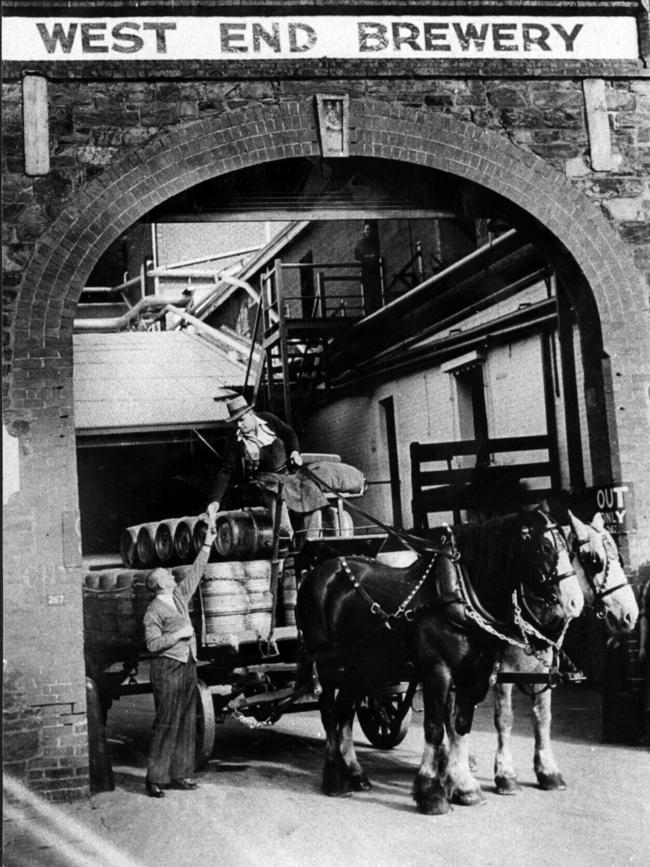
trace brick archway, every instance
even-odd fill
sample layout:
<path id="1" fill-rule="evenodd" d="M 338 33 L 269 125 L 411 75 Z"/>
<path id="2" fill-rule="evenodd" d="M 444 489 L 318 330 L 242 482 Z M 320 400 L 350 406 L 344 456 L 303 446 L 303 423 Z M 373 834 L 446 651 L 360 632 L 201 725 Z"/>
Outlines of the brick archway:
<path id="1" fill-rule="evenodd" d="M 72 384 L 72 331 L 77 302 L 90 272 L 110 243 L 153 207 L 199 182 L 262 162 L 320 154 L 311 100 L 244 109 L 175 129 L 120 159 L 85 187 L 39 241 L 24 276 L 15 311 L 9 394 L 4 413 L 21 442 L 20 492 L 12 507 L 11 539 L 5 546 L 5 604 L 8 610 L 24 610 L 26 592 L 33 595 L 29 619 L 9 619 L 5 639 L 13 654 L 12 667 L 25 675 L 29 704 L 61 709 L 71 752 L 70 773 L 81 790 L 85 784 L 86 726 L 79 557 L 69 530 L 78 507 Z M 413 163 L 454 174 L 494 191 L 533 216 L 561 241 L 587 279 L 599 316 L 606 348 L 623 374 L 613 380 L 615 405 L 608 409 L 609 436 L 614 452 L 620 437 L 622 473 L 635 472 L 634 443 L 641 437 L 645 396 L 637 375 L 638 362 L 625 327 L 625 315 L 642 304 L 627 250 L 593 203 L 541 159 L 522 151 L 497 134 L 442 114 L 416 111 L 388 103 L 351 100 L 351 155 Z M 50 756 L 58 748 L 59 726 L 56 714 L 41 729 L 41 755 L 31 762 L 47 791 Z M 60 653 L 53 659 L 37 658 L 31 648 L 41 646 L 48 629 L 58 636 Z M 640 481 L 635 491 L 639 516 L 650 501 L 650 484 Z M 643 522 L 636 533 L 637 564 L 650 537 Z M 51 609 L 49 598 L 64 602 Z M 592 415 L 603 411 L 594 405 Z"/>
<path id="2" fill-rule="evenodd" d="M 311 101 L 285 103 L 273 108 L 246 109 L 192 124 L 161 136 L 138 152 L 129 153 L 88 185 L 39 242 L 25 276 L 15 315 L 14 385 L 22 380 L 22 358 L 25 345 L 33 350 L 70 332 L 73 309 L 92 267 L 109 244 L 146 212 L 176 194 L 207 179 L 262 162 L 319 154 Z M 397 160 L 427 166 L 465 178 L 498 193 L 535 217 L 569 250 L 588 281 L 602 322 L 615 318 L 634 307 L 635 282 L 625 256 L 629 254 L 596 206 L 567 180 L 539 158 L 512 145 L 500 135 L 446 115 L 412 111 L 386 103 L 355 100 L 351 106 L 351 155 Z M 12 409 L 20 408 L 13 389 Z"/>
<path id="3" fill-rule="evenodd" d="M 41 428 L 41 440 L 49 423 L 50 443 L 57 426 L 59 441 L 74 435 L 71 388 L 72 365 L 71 332 L 77 301 L 93 266 L 111 242 L 156 205 L 205 180 L 257 164 L 294 157 L 316 156 L 320 154 L 312 100 L 308 99 L 267 107 L 246 108 L 170 130 L 138 151 L 125 155 L 83 190 L 40 240 L 25 274 L 15 312 L 12 368 L 5 411 L 15 430 Z M 629 252 L 593 202 L 544 161 L 510 143 L 500 135 L 446 115 L 383 102 L 354 99 L 350 105 L 351 155 L 415 163 L 456 175 L 495 192 L 539 221 L 567 250 L 583 274 L 605 338 L 605 351 L 632 369 L 620 331 L 626 314 L 638 306 L 638 284 L 628 260 Z M 38 364 L 48 370 L 44 381 L 55 391 L 36 401 L 29 380 Z M 629 408 L 640 403 L 630 376 L 613 384 Z M 609 440 L 615 445 L 618 425 L 632 421 L 632 412 L 619 416 L 609 410 Z M 74 474 L 62 488 L 71 508 L 77 506 Z"/>

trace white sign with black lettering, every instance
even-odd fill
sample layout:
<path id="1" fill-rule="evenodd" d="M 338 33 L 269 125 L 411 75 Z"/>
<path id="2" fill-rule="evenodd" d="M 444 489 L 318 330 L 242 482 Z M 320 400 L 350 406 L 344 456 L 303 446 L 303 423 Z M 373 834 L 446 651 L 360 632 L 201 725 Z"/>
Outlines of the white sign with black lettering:
<path id="1" fill-rule="evenodd" d="M 388 58 L 415 61 L 424 59 L 591 60 L 638 60 L 637 22 L 630 16 L 477 16 L 388 16 L 206 17 L 52 18 L 7 17 L 3 19 L 2 50 L 4 61 L 161 60 L 294 60 L 298 58 L 369 59 Z"/>
<path id="2" fill-rule="evenodd" d="M 628 509 L 629 504 L 627 495 L 631 493 L 631 484 L 613 484 L 599 487 L 595 489 L 595 497 L 597 509 L 602 513 L 606 526 L 614 533 L 625 532 Z"/>

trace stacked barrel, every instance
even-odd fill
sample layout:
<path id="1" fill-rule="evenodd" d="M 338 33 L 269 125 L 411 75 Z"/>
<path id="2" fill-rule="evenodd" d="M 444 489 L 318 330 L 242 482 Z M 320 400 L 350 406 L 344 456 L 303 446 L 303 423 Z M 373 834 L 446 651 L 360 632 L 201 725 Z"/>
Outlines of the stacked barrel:
<path id="1" fill-rule="evenodd" d="M 138 524 L 125 528 L 120 539 L 120 553 L 124 565 L 130 568 L 148 568 L 188 564 L 193 561 L 202 547 L 206 531 L 206 521 L 200 516 L 186 516 Z M 272 556 L 273 528 L 269 511 L 263 508 L 251 508 L 219 513 L 216 523 L 216 538 L 211 558 L 225 560 L 248 560 Z"/>
<path id="2" fill-rule="evenodd" d="M 270 516 L 263 507 L 220 513 L 217 518 L 215 543 L 191 608 L 196 633 L 208 644 L 238 646 L 241 641 L 268 637 L 272 614 L 271 567 L 273 532 Z M 119 644 L 144 651 L 143 616 L 154 594 L 146 589 L 146 580 L 152 569 L 161 566 L 169 569 L 178 583 L 190 575 L 194 561 L 204 542 L 207 524 L 200 516 L 192 516 L 145 523 L 125 528 L 121 541 L 121 555 L 127 569 L 114 569 L 89 572 L 84 580 L 84 624 L 87 642 L 98 644 Z M 295 626 L 295 573 L 291 557 L 286 571 L 282 569 L 284 561 L 280 561 L 276 626 Z"/>
<path id="3" fill-rule="evenodd" d="M 91 645 L 122 644 L 127 648 L 144 650 L 143 616 L 154 594 L 146 589 L 146 576 L 150 573 L 137 570 L 120 570 L 112 569 L 87 573 L 84 580 L 83 595 L 84 628 L 86 643 Z"/>
<path id="4" fill-rule="evenodd" d="M 271 560 L 261 560 L 208 563 L 204 568 L 204 576 L 190 604 L 190 613 L 196 632 L 207 644 L 237 646 L 243 640 L 254 640 L 267 637 L 271 628 L 272 605 L 271 582 Z M 124 645 L 125 649 L 145 651 L 143 621 L 146 610 L 154 595 L 145 584 L 151 570 L 118 570 L 112 569 L 86 573 L 83 590 L 85 639 L 88 645 Z M 286 593 L 281 582 L 278 601 L 279 625 L 295 625 L 295 593 Z M 178 583 L 187 577 L 192 566 L 187 565 L 170 568 Z"/>

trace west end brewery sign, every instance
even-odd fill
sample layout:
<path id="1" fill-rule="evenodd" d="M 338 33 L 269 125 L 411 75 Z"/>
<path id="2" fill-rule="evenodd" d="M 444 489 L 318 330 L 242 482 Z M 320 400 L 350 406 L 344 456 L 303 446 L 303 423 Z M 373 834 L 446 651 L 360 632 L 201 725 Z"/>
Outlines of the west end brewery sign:
<path id="1" fill-rule="evenodd" d="M 395 16 L 215 17 L 146 17 L 78 19 L 68 18 L 7 17 L 3 19 L 2 52 L 5 61 L 198 60 L 288 60 L 300 58 L 323 59 L 503 59 L 528 61 L 534 59 L 561 60 L 638 59 L 636 21 L 631 17 L 576 17 L 479 15 L 475 16 Z"/>

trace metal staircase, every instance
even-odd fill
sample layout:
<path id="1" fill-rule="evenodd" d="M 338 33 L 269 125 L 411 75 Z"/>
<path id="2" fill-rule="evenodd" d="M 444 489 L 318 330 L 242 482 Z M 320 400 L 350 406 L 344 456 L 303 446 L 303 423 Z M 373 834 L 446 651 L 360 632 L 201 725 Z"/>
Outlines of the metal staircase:
<path id="1" fill-rule="evenodd" d="M 332 346 L 344 339 L 353 325 L 363 317 L 364 303 L 358 263 L 315 263 L 311 262 L 289 263 L 276 259 L 273 265 L 261 278 L 261 314 L 263 333 L 262 343 L 265 359 L 262 380 L 257 386 L 263 386 L 267 407 L 292 423 L 295 406 L 308 403 L 312 405 L 327 396 L 330 385 L 328 370 L 328 355 Z M 310 269 L 314 279 L 301 280 L 301 274 Z"/>

